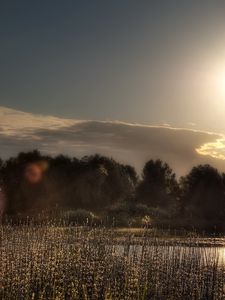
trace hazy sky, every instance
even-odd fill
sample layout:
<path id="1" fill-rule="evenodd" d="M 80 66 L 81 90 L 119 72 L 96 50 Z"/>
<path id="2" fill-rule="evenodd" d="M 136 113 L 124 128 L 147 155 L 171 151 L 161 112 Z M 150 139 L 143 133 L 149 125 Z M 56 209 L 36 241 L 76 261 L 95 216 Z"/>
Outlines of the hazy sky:
<path id="1" fill-rule="evenodd" d="M 97 153 L 111 157 L 121 162 L 133 165 L 139 173 L 147 160 L 160 158 L 170 164 L 176 172 L 178 176 L 186 174 L 194 165 L 209 163 L 221 171 L 225 171 L 225 136 L 198 130 L 173 128 L 169 126 L 153 126 L 133 124 L 124 122 L 114 121 L 94 121 L 67 119 L 33 114 L 11 109 L 0 107 L 0 157 L 5 158 L 16 155 L 21 151 L 26 151 L 37 149 L 54 156 L 61 153 L 79 157 L 92 154 Z"/>
<path id="2" fill-rule="evenodd" d="M 168 123 L 174 126 L 190 127 L 196 124 L 194 128 L 209 130 L 225 133 L 225 1 L 190 0 L 146 1 L 118 0 L 109 1 L 101 0 L 77 1 L 73 0 L 61 1 L 54 0 L 40 1 L 6 1 L 0 1 L 0 105 L 35 113 L 48 114 L 79 119 L 116 120 L 151 124 Z"/>

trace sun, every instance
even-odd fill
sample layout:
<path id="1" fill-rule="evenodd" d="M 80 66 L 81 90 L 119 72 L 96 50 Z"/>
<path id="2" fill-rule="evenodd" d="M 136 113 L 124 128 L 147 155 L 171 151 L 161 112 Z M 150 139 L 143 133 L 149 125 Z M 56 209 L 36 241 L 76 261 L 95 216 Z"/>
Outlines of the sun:
<path id="1" fill-rule="evenodd" d="M 225 98 L 225 70 L 221 72 L 220 72 L 217 77 L 218 77 L 217 80 L 217 87 L 219 95 L 220 95 Z"/>
<path id="2" fill-rule="evenodd" d="M 220 98 L 224 100 L 225 100 L 225 65 L 221 64 L 223 65 L 221 65 L 213 70 L 212 69 L 211 75 L 209 79 L 209 86 L 210 84 L 212 88 L 212 92 L 216 98 Z"/>

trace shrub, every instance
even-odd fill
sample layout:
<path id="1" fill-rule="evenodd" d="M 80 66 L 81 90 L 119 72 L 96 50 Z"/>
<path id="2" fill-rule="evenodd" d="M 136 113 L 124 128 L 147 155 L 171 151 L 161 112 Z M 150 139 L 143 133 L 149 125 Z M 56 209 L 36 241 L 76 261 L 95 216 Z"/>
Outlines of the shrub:
<path id="1" fill-rule="evenodd" d="M 66 221 L 71 224 L 76 224 L 87 225 L 96 223 L 100 220 L 99 219 L 96 215 L 89 211 L 82 209 L 79 209 L 75 210 L 70 210 L 63 213 L 63 216 Z"/>

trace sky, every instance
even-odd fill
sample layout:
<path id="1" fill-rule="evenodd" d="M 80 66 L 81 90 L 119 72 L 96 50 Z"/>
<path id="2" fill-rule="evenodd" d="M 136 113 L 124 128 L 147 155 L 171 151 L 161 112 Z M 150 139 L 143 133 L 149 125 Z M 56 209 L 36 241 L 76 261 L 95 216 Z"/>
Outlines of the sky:
<path id="1" fill-rule="evenodd" d="M 167 125 L 147 125 L 117 121 L 103 121 L 85 120 L 67 119 L 51 116 L 34 114 L 11 109 L 4 107 L 0 107 L 0 149 L 1 157 L 4 159 L 17 155 L 19 151 L 29 151 L 34 149 L 38 149 L 44 154 L 49 154 L 53 156 L 60 154 L 68 155 L 74 157 L 80 158 L 85 155 L 92 155 L 96 153 L 112 157 L 120 162 L 134 166 L 140 175 L 144 164 L 150 159 L 160 159 L 167 162 L 179 176 L 186 175 L 194 165 L 205 164 L 210 164 L 223 172 L 225 171 L 225 136 L 221 134 L 191 129 L 178 128 Z"/>
<path id="2" fill-rule="evenodd" d="M 35 125 L 36 116 L 55 116 L 62 120 L 80 120 L 100 122 L 101 126 L 111 124 L 132 124 L 150 126 L 164 126 L 167 133 L 169 128 L 185 128 L 193 132 L 205 132 L 207 138 L 209 132 L 215 133 L 215 139 L 193 145 L 193 154 L 200 147 L 198 154 L 224 160 L 225 110 L 225 2 L 204 0 L 135 1 L 131 0 L 61 1 L 55 0 L 25 1 L 1 0 L 0 5 L 0 104 L 4 118 L 4 122 L 0 120 L 1 135 L 6 135 L 6 123 L 9 131 L 14 130 L 6 119 L 11 120 L 9 115 L 16 117 L 25 111 Z M 175 156 L 174 147 L 167 150 Z M 6 113 L 5 107 L 13 109 L 10 113 Z M 148 131 L 148 136 L 151 140 L 153 134 Z M 116 151 L 121 154 L 123 150 L 119 147 Z M 95 123 L 87 123 L 94 128 Z M 40 124 L 43 129 L 46 122 Z M 102 143 L 106 143 L 103 134 Z M 222 136 L 222 142 L 216 138 Z M 161 144 L 160 135 L 157 144 Z M 12 150 L 17 148 L 10 144 Z"/>

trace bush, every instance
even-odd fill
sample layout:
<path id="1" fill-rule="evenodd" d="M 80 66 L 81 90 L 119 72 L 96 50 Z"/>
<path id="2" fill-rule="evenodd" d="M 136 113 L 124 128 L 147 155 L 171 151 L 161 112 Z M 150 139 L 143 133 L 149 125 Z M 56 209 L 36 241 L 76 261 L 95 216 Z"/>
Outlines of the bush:
<path id="1" fill-rule="evenodd" d="M 71 224 L 78 224 L 85 225 L 94 224 L 99 222 L 99 218 L 91 212 L 83 209 L 79 209 L 75 210 L 71 210 L 64 212 L 63 216 L 67 222 L 68 222 Z"/>

